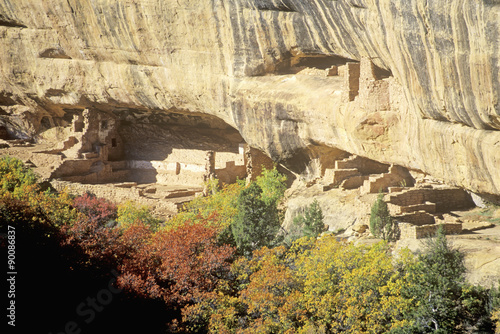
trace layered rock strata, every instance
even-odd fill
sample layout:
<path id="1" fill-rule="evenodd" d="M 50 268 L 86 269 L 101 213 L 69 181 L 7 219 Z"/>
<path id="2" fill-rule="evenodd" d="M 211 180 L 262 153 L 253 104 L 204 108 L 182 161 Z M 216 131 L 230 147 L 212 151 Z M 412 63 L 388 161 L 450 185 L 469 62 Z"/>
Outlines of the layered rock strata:
<path id="1" fill-rule="evenodd" d="M 69 125 L 65 115 L 88 108 L 123 116 L 130 113 L 210 114 L 238 130 L 247 144 L 262 150 L 297 173 L 320 176 L 338 155 L 339 149 L 375 160 L 422 171 L 478 193 L 500 195 L 500 107 L 498 101 L 500 86 L 500 2 L 496 0 L 446 0 L 435 2 L 420 0 L 187 0 L 181 1 L 111 0 L 0 0 L 0 118 L 10 138 L 37 137 L 49 128 Z"/>

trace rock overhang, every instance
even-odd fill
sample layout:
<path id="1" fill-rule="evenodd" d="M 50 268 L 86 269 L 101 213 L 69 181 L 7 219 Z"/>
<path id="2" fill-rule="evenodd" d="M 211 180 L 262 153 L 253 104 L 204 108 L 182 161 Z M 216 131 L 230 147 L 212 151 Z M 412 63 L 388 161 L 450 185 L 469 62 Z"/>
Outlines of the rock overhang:
<path id="1" fill-rule="evenodd" d="M 18 134 L 36 135 L 43 117 L 62 117 L 68 108 L 96 107 L 102 109 L 136 108 L 168 113 L 175 109 L 213 115 L 239 130 L 246 142 L 261 149 L 278 161 L 315 159 L 319 147 L 332 147 L 378 160 L 417 169 L 479 193 L 500 194 L 500 134 L 498 94 L 500 89 L 498 39 L 500 6 L 494 1 L 466 1 L 450 0 L 433 4 L 418 0 L 408 2 L 389 0 L 325 1 L 186 1 L 180 4 L 174 1 L 101 1 L 91 4 L 86 2 L 49 0 L 35 3 L 30 1 L 0 2 L 0 33 L 3 37 L 1 99 L 4 123 Z M 303 61 L 322 58 L 352 63 L 368 59 L 376 68 L 390 71 L 390 78 L 361 77 L 357 95 L 344 100 L 342 94 L 353 89 L 355 83 L 343 82 L 345 76 L 322 76 L 298 71 L 301 66 L 324 70 L 318 63 Z M 386 97 L 375 91 L 377 82 L 387 87 Z M 385 108 L 372 106 L 383 104 L 383 98 L 390 102 Z"/>

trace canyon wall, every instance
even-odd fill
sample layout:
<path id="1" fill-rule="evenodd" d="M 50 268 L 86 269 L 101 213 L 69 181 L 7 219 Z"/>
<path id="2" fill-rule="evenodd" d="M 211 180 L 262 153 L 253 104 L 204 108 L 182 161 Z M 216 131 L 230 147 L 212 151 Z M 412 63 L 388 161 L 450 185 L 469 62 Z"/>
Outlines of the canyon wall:
<path id="1" fill-rule="evenodd" d="M 500 89 L 500 0 L 310 0 L 39 0 L 0 0 L 0 122 L 11 137 L 41 137 L 50 128 L 68 125 L 68 115 L 86 108 L 112 113 L 123 120 L 140 114 L 208 115 L 239 131 L 246 143 L 263 151 L 295 172 L 313 176 L 322 172 L 315 161 L 328 165 L 328 157 L 341 150 L 386 163 L 393 163 L 429 174 L 478 193 L 500 195 L 500 106 L 498 100 Z"/>

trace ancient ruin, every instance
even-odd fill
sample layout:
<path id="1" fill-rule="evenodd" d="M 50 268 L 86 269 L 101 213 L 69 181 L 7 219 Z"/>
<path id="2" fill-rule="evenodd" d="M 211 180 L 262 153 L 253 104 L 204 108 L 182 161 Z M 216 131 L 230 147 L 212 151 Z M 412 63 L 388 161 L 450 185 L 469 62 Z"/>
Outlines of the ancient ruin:
<path id="1" fill-rule="evenodd" d="M 224 122 L 241 134 L 246 143 L 287 166 L 294 173 L 311 172 L 315 178 L 319 173 L 311 166 L 320 150 L 337 149 L 378 161 L 424 172 L 452 184 L 493 199 L 500 194 L 500 176 L 498 169 L 500 114 L 497 99 L 499 89 L 498 24 L 498 4 L 494 1 L 454 1 L 422 5 L 420 0 L 412 0 L 405 5 L 388 1 L 314 1 L 286 0 L 286 6 L 270 0 L 258 1 L 237 0 L 227 3 L 208 0 L 178 2 L 174 1 L 140 1 L 128 2 L 100 1 L 98 5 L 60 0 L 33 1 L 20 0 L 0 5 L 1 64 L 0 101 L 2 130 L 0 136 L 12 139 L 31 139 L 49 128 L 60 126 L 73 111 L 100 110 L 109 113 L 128 113 L 133 124 L 136 119 L 130 115 L 209 115 Z"/>
<path id="2" fill-rule="evenodd" d="M 273 168 L 273 162 L 260 151 L 245 144 L 240 135 L 222 122 L 206 123 L 206 118 L 180 115 L 172 115 L 167 119 L 156 118 L 156 123 L 151 125 L 150 120 L 132 124 L 127 120 L 128 114 L 112 113 L 87 108 L 82 110 L 72 110 L 64 117 L 72 121 L 65 126 L 53 127 L 41 133 L 38 144 L 28 143 L 31 148 L 25 160 L 58 190 L 65 190 L 71 193 L 80 194 L 87 192 L 118 202 L 129 200 L 148 205 L 159 215 L 172 215 L 185 203 L 201 193 L 205 182 L 216 178 L 221 184 L 230 184 L 239 179 L 253 179 L 260 174 L 263 167 Z M 4 148 L 20 147 L 16 140 L 3 140 Z M 184 123 L 188 117 L 192 127 L 187 127 Z M 54 138 L 54 131 L 59 134 Z M 50 170 L 45 169 L 50 165 Z"/>
<path id="3" fill-rule="evenodd" d="M 240 179 L 254 180 L 263 168 L 277 164 L 293 183 L 286 207 L 289 220 L 315 197 L 323 197 L 322 206 L 332 231 L 356 227 L 356 237 L 368 234 L 366 227 L 371 206 L 380 190 L 399 224 L 401 243 L 432 234 L 441 223 L 450 235 L 467 229 L 469 238 L 478 237 L 459 215 L 476 203 L 500 203 L 500 39 L 500 6 L 498 0 L 388 1 L 343 0 L 333 1 L 274 0 L 92 1 L 56 0 L 0 0 L 0 154 L 19 157 L 54 187 L 76 193 L 90 192 L 119 202 L 130 199 L 152 207 L 155 213 L 164 217 L 174 214 L 185 202 L 204 194 L 204 183 L 216 179 L 228 184 Z"/>
<path id="4" fill-rule="evenodd" d="M 343 159 L 341 154 L 334 162 L 334 168 L 326 168 L 323 176 L 319 181 L 325 191 L 335 188 L 345 191 L 357 190 L 360 197 L 369 194 L 386 193 L 384 199 L 388 205 L 391 215 L 397 224 L 400 231 L 399 239 L 419 239 L 435 235 L 439 225 L 443 226 L 446 234 L 460 234 L 462 230 L 462 222 L 448 213 L 452 211 L 466 210 L 475 206 L 470 195 L 463 189 L 427 180 L 419 173 L 400 166 L 383 164 L 369 159 L 354 155 Z M 346 151 L 344 155 L 349 155 Z"/>
<path id="5" fill-rule="evenodd" d="M 163 114 L 124 108 L 115 108 L 110 111 L 91 108 L 80 109 L 67 109 L 62 121 L 50 117 L 46 130 L 37 137 L 39 142 L 54 145 L 54 131 L 60 143 L 48 150 L 33 151 L 27 160 L 34 166 L 47 165 L 46 161 L 52 161 L 50 172 L 44 175 L 56 189 L 79 194 L 88 192 L 117 201 L 132 200 L 152 207 L 158 215 L 173 215 L 183 204 L 204 192 L 204 183 L 217 178 L 221 184 L 234 183 L 238 179 L 254 180 L 264 168 L 272 168 L 274 163 L 266 154 L 246 144 L 238 132 L 223 121 L 207 115 L 197 115 L 175 112 Z M 306 154 L 305 167 L 294 167 L 293 159 L 286 161 L 293 171 L 308 180 L 321 183 L 324 191 L 334 188 L 349 190 L 359 189 L 360 194 L 388 193 L 386 199 L 400 227 L 400 237 L 417 239 L 435 233 L 438 224 L 444 225 L 447 233 L 454 234 L 461 232 L 461 222 L 441 220 L 442 214 L 452 210 L 469 208 L 472 204 L 470 197 L 463 189 L 451 187 L 437 189 L 414 187 L 415 180 L 408 169 L 399 165 L 383 163 L 338 149 L 319 149 L 315 154 L 313 149 Z M 391 111 L 391 105 L 401 98 L 390 72 L 377 67 L 369 58 L 362 58 L 359 63 L 339 57 L 325 58 L 306 58 L 301 58 L 279 75 L 287 81 L 327 80 L 341 102 L 368 111 L 371 116 L 359 124 L 356 132 L 367 139 L 374 140 L 387 135 L 387 127 L 380 125 L 382 115 L 377 112 Z M 3 140 L 4 147 L 20 145 L 16 140 Z M 5 136 L 12 136 L 4 126 Z M 265 78 L 256 78 L 262 83 Z"/>

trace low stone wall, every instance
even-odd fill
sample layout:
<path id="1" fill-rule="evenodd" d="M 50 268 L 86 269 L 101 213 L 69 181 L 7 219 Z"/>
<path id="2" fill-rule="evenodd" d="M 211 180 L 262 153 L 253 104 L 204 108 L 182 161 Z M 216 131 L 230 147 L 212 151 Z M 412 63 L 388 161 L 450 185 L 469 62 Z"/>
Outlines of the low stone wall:
<path id="1" fill-rule="evenodd" d="M 225 168 L 215 169 L 215 174 L 217 179 L 222 182 L 226 184 L 230 184 L 234 183 L 239 179 L 244 179 L 247 173 L 245 165 L 236 165 L 234 161 L 227 161 Z"/>
<path id="2" fill-rule="evenodd" d="M 395 187 L 388 187 L 388 192 L 391 193 L 397 193 L 401 192 L 405 190 L 405 187 L 399 186 Z"/>
<path id="3" fill-rule="evenodd" d="M 350 177 L 360 175 L 359 171 L 354 168 L 350 168 L 352 169 L 335 169 L 328 173 L 329 178 L 326 178 L 326 181 L 331 183 L 334 185 L 339 185 L 341 182 Z"/>
<path id="4" fill-rule="evenodd" d="M 408 223 L 419 226 L 433 224 L 435 224 L 435 217 L 430 214 L 424 211 L 417 211 L 415 212 L 405 213 L 397 215 L 394 216 L 394 219 L 401 222 Z"/>
<path id="5" fill-rule="evenodd" d="M 69 159 L 63 161 L 57 169 L 53 171 L 51 177 L 56 178 L 71 176 L 88 174 L 90 169 L 92 165 L 99 161 L 99 159 Z"/>
<path id="6" fill-rule="evenodd" d="M 97 196 L 109 199 L 118 202 L 124 201 L 130 199 L 137 198 L 141 196 L 140 190 L 136 188 L 131 188 L 115 187 L 111 185 L 91 184 L 85 184 L 66 181 L 54 180 L 50 182 L 54 188 L 59 191 L 65 191 L 72 194 L 78 195 L 82 195 L 89 192 Z"/>
<path id="7" fill-rule="evenodd" d="M 78 195 L 82 195 L 88 192 L 94 194 L 95 196 L 104 198 L 117 203 L 121 203 L 130 200 L 134 201 L 139 204 L 148 206 L 155 212 L 161 212 L 161 214 L 175 214 L 178 210 L 178 204 L 174 201 L 160 201 L 144 197 L 143 190 L 135 187 L 129 187 L 125 188 L 108 184 L 104 185 L 100 184 L 86 184 L 78 183 L 56 180 L 52 180 L 51 183 L 54 188 L 59 191 L 65 191 L 71 194 Z"/>
<path id="8" fill-rule="evenodd" d="M 175 162 L 159 161 L 129 160 L 127 163 L 127 168 L 133 170 L 133 180 L 139 182 L 149 181 L 150 182 L 155 182 L 159 184 L 182 184 L 192 186 L 199 186 L 203 184 L 205 170 L 205 166 L 200 164 L 191 164 Z"/>
<path id="9" fill-rule="evenodd" d="M 194 186 L 202 186 L 204 181 L 204 173 L 194 172 L 187 170 L 183 170 L 179 174 L 165 173 L 158 173 L 156 176 L 156 183 L 163 185 L 173 185 Z"/>
<path id="10" fill-rule="evenodd" d="M 380 163 L 376 161 L 359 156 L 356 155 L 349 158 L 335 162 L 335 169 L 350 169 L 354 168 L 358 170 L 362 174 L 377 174 L 384 173 L 388 172 L 389 166 L 386 164 Z"/>
<path id="11" fill-rule="evenodd" d="M 112 171 L 109 167 L 99 172 L 88 173 L 83 175 L 78 175 L 63 177 L 60 178 L 61 180 L 66 181 L 78 183 L 86 183 L 91 184 L 108 183 L 119 182 L 130 179 L 131 174 L 131 170 L 124 170 Z"/>
<path id="12" fill-rule="evenodd" d="M 436 211 L 436 203 L 426 202 L 425 203 L 406 206 L 402 206 L 396 205 L 389 203 L 387 204 L 390 212 L 393 215 L 395 215 L 417 211 L 421 211 L 421 210 L 425 211 L 429 213 L 435 213 Z"/>
<path id="13" fill-rule="evenodd" d="M 397 193 L 390 193 L 386 198 L 386 202 L 403 207 L 431 202 L 436 204 L 436 212 L 444 212 L 452 210 L 466 209 L 474 206 L 472 200 L 467 192 L 462 189 L 458 188 L 432 189 L 422 188 L 413 188 Z"/>
<path id="14" fill-rule="evenodd" d="M 401 184 L 399 183 L 413 184 L 413 179 L 407 169 L 403 167 L 395 165 L 392 165 L 389 169 L 388 173 L 381 174 L 377 177 L 371 177 L 366 181 L 361 190 L 362 193 L 376 193 L 380 191 L 387 191 L 389 187 L 391 187 Z"/>
<path id="15" fill-rule="evenodd" d="M 358 176 L 353 176 L 346 179 L 340 184 L 339 188 L 345 190 L 356 189 L 362 186 L 365 181 L 369 179 L 369 175 L 360 175 Z"/>
<path id="16" fill-rule="evenodd" d="M 181 148 L 173 148 L 169 155 L 163 160 L 160 162 L 171 163 L 184 163 L 188 165 L 199 165 L 203 163 L 208 152 L 213 151 L 215 159 L 214 160 L 215 165 L 213 166 L 216 168 L 225 168 L 226 162 L 230 161 L 234 161 L 238 165 L 244 165 L 244 156 L 243 152 L 226 152 L 214 150 L 187 149 Z"/>
<path id="17" fill-rule="evenodd" d="M 400 232 L 400 239 L 419 239 L 424 238 L 431 237 L 435 236 L 439 226 L 443 226 L 444 231 L 446 235 L 459 234 L 462 232 L 462 223 L 455 223 L 433 224 L 420 226 L 416 226 L 408 223 L 399 223 L 398 225 Z"/>

